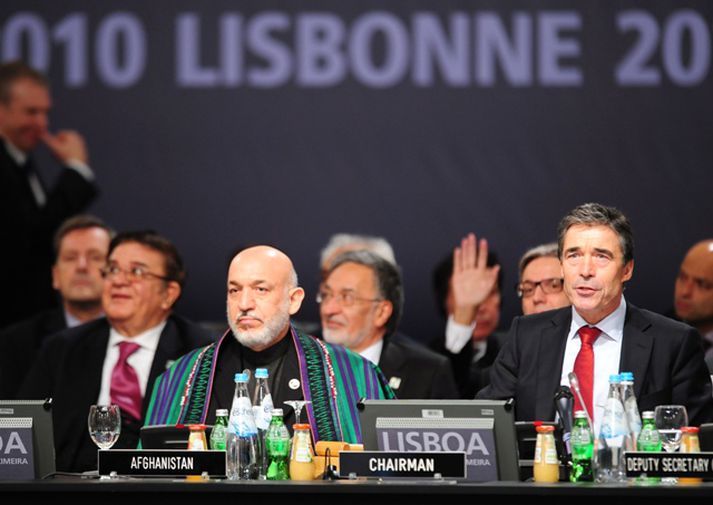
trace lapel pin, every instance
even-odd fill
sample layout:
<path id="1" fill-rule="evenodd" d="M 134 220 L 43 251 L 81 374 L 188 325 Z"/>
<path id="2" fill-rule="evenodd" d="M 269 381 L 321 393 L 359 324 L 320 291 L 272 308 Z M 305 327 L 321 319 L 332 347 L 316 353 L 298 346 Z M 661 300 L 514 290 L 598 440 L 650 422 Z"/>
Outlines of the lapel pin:
<path id="1" fill-rule="evenodd" d="M 389 386 L 394 390 L 398 390 L 400 386 L 402 379 L 399 377 L 394 376 L 389 379 Z"/>
<path id="2" fill-rule="evenodd" d="M 290 380 L 288 384 L 288 387 L 293 390 L 297 390 L 300 386 L 300 382 L 298 379 L 294 378 Z"/>

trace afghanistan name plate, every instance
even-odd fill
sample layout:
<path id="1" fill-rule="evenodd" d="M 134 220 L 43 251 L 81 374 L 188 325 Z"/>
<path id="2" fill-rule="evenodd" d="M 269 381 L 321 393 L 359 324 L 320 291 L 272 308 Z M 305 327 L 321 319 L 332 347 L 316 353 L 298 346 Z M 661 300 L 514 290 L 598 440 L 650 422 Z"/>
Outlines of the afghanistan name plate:
<path id="1" fill-rule="evenodd" d="M 171 450 L 114 450 L 98 450 L 98 467 L 100 475 L 108 475 L 114 472 L 119 475 L 152 477 L 187 476 L 201 475 L 206 473 L 210 476 L 222 477 L 226 475 L 226 452 L 209 450 L 205 451 Z"/>

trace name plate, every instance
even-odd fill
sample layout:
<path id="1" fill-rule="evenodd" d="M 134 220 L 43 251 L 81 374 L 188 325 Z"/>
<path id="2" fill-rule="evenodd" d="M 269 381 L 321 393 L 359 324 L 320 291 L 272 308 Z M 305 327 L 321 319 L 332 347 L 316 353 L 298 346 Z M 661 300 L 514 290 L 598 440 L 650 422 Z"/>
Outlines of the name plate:
<path id="1" fill-rule="evenodd" d="M 352 474 L 359 477 L 406 477 L 431 478 L 439 474 L 443 477 L 462 478 L 466 477 L 466 457 L 465 452 L 395 452 L 373 451 L 343 451 L 339 453 L 340 477 L 346 477 Z"/>
<path id="2" fill-rule="evenodd" d="M 32 418 L 0 418 L 0 480 L 31 480 L 35 478 L 34 458 L 32 430 Z"/>
<path id="3" fill-rule="evenodd" d="M 98 469 L 100 475 L 108 475 L 115 471 L 118 475 L 156 477 L 177 476 L 175 477 L 201 475 L 205 472 L 210 476 L 221 477 L 226 476 L 226 451 L 152 450 L 128 450 L 114 449 L 114 450 L 98 450 Z"/>
<path id="4" fill-rule="evenodd" d="M 641 452 L 625 452 L 626 477 L 636 477 L 645 474 L 649 477 L 688 477 L 713 478 L 713 452 L 687 453 Z"/>

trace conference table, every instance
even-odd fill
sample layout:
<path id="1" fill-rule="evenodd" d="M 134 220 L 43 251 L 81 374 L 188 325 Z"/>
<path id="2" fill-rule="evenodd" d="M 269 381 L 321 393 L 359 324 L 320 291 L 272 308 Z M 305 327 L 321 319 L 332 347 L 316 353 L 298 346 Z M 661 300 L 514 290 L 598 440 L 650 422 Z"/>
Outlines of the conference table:
<path id="1" fill-rule="evenodd" d="M 36 499 L 85 499 L 127 503 L 143 497 L 159 500 L 165 504 L 207 502 L 218 503 L 226 498 L 268 500 L 272 503 L 279 499 L 304 503 L 308 500 L 340 500 L 361 501 L 379 499 L 401 504 L 406 500 L 415 503 L 437 500 L 443 497 L 449 503 L 473 503 L 476 499 L 484 505 L 502 499 L 502 503 L 519 503 L 524 499 L 528 503 L 569 503 L 595 500 L 600 503 L 618 503 L 623 501 L 697 499 L 713 497 L 713 482 L 689 485 L 633 484 L 604 485 L 589 483 L 566 483 L 544 484 L 529 482 L 460 483 L 452 480 L 348 480 L 301 482 L 232 481 L 218 480 L 195 480 L 156 478 L 120 478 L 109 480 L 90 479 L 77 476 L 56 476 L 48 479 L 32 481 L 0 481 L 0 495 L 5 503 L 11 503 L 5 499 L 25 500 L 32 503 Z"/>

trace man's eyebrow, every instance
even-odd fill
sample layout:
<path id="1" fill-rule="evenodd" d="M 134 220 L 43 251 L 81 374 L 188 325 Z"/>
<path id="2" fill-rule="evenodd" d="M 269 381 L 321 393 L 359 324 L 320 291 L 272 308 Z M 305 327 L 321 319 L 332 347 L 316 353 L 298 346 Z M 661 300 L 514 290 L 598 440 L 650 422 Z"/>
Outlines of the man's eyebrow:
<path id="1" fill-rule="evenodd" d="M 595 252 L 601 253 L 613 257 L 614 255 L 615 254 L 611 251 L 605 248 L 594 248 Z"/>

